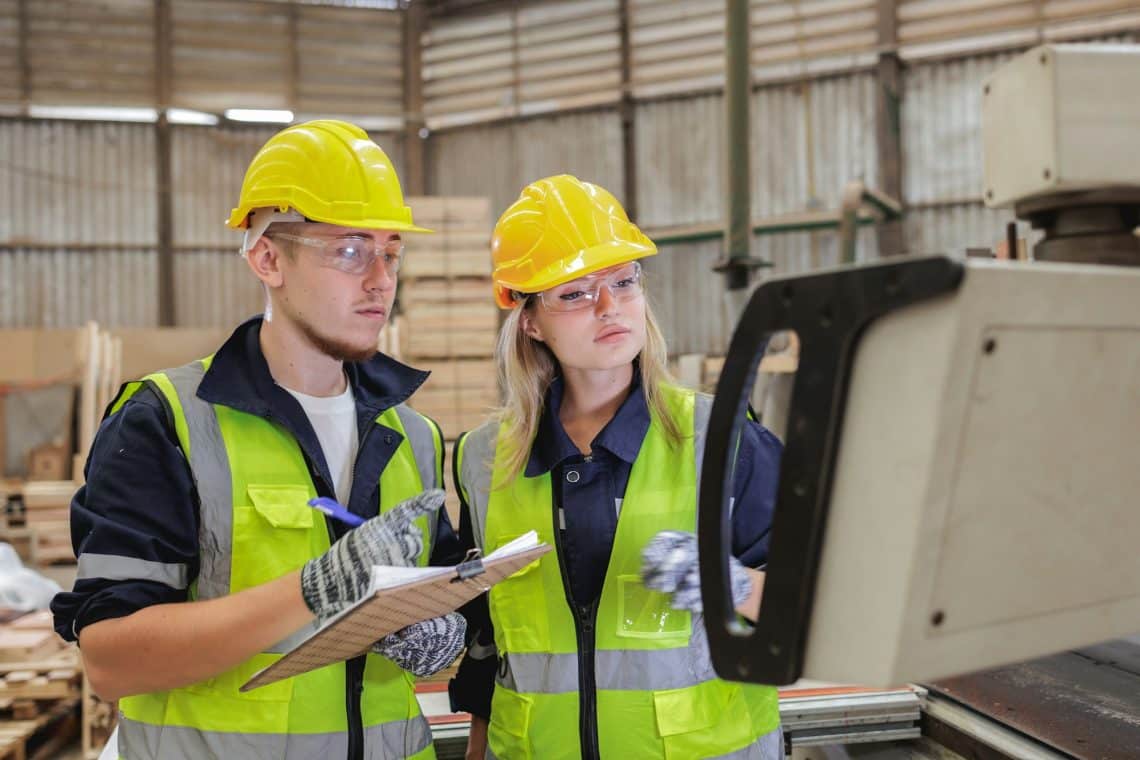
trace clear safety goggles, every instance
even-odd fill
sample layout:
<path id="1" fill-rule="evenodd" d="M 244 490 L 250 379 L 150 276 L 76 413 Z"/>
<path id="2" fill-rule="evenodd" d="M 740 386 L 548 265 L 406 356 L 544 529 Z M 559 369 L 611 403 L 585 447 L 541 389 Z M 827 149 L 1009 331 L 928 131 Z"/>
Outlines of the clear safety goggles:
<path id="1" fill-rule="evenodd" d="M 359 275 L 369 271 L 374 261 L 379 257 L 388 275 L 395 276 L 399 270 L 404 250 L 404 244 L 401 238 L 393 237 L 384 242 L 378 242 L 370 236 L 351 235 L 325 239 L 299 236 L 281 232 L 271 232 L 265 234 L 274 239 L 284 239 L 307 246 L 317 253 L 321 264 L 350 274 Z"/>
<path id="2" fill-rule="evenodd" d="M 588 275 L 548 289 L 537 294 L 546 309 L 552 312 L 571 312 L 594 307 L 599 299 L 602 288 L 606 289 L 615 301 L 623 302 L 633 300 L 643 294 L 641 262 L 634 261 L 618 268 L 599 273 Z"/>

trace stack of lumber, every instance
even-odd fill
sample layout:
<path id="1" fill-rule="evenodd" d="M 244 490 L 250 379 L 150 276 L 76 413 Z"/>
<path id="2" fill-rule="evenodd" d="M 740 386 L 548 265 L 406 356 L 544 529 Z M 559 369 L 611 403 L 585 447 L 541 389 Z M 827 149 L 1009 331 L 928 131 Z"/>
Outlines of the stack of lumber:
<path id="1" fill-rule="evenodd" d="M 79 728 L 79 709 L 83 679 L 78 650 L 72 645 L 66 645 L 52 630 L 50 612 L 38 612 L 22 616 L 0 626 L 0 759 L 34 757 L 54 757 L 61 748 L 72 742 Z"/>
<path id="2" fill-rule="evenodd" d="M 755 381 L 750 398 L 750 403 L 762 423 L 781 440 L 785 440 L 788 413 L 795 374 L 798 366 L 800 347 L 798 337 L 794 332 L 781 332 L 773 335 L 759 364 Z M 701 390 L 714 394 L 726 357 L 700 354 L 685 354 L 671 360 L 671 369 L 683 385 Z"/>
<path id="3" fill-rule="evenodd" d="M 408 199 L 417 222 L 435 230 L 435 234 L 414 237 L 410 240 L 401 272 L 400 306 L 404 319 L 401 331 L 402 354 L 409 359 L 487 358 L 491 356 L 498 324 L 498 311 L 492 300 L 489 241 L 492 227 L 489 198 L 424 197 Z"/>
<path id="4" fill-rule="evenodd" d="M 402 315 L 400 329 L 402 361 L 433 373 L 423 387 L 411 398 L 410 405 L 438 422 L 448 443 L 479 424 L 500 401 L 493 356 L 501 312 L 494 304 L 490 273 L 490 237 L 493 225 L 488 198 L 420 197 L 408 199 L 416 222 L 434 230 L 436 234 L 411 237 L 401 271 L 400 303 Z M 448 484 L 448 509 L 454 520 L 458 510 L 454 491 Z"/>
<path id="5" fill-rule="evenodd" d="M 23 484 L 22 491 L 25 525 L 31 538 L 30 562 L 39 565 L 76 562 L 71 543 L 69 516 L 70 501 L 80 485 L 70 480 L 57 481 L 29 481 Z"/>
<path id="6" fill-rule="evenodd" d="M 758 372 L 770 374 L 794 374 L 798 366 L 799 350 L 799 338 L 794 332 L 781 332 L 773 335 L 758 368 Z M 700 389 L 713 393 L 725 360 L 725 356 L 707 356 L 703 358 L 700 382 Z"/>

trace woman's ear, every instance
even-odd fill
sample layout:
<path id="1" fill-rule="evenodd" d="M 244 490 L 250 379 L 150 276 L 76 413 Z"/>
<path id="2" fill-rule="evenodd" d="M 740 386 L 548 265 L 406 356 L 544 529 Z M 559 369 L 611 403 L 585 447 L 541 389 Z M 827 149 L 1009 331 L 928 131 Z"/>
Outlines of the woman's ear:
<path id="1" fill-rule="evenodd" d="M 247 263 L 257 278 L 270 288 L 280 287 L 283 282 L 283 275 L 281 264 L 284 254 L 281 249 L 266 236 L 261 236 L 245 256 Z"/>
<path id="2" fill-rule="evenodd" d="M 534 318 L 533 312 L 527 306 L 523 306 L 520 316 L 521 327 L 525 335 L 539 342 L 545 342 L 540 328 Z"/>

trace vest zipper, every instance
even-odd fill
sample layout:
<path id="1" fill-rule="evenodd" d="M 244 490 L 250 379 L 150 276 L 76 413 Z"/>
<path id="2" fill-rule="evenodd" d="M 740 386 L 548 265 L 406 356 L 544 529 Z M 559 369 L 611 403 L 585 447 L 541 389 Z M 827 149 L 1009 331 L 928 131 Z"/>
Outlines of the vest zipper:
<path id="1" fill-rule="evenodd" d="M 348 749 L 347 756 L 348 760 L 363 760 L 364 754 L 364 740 L 363 723 L 361 715 L 361 706 L 363 686 L 363 675 L 365 664 L 365 656 L 359 656 L 346 662 L 346 707 L 348 718 Z"/>
<path id="2" fill-rule="evenodd" d="M 579 679 L 579 734 L 582 760 L 600 760 L 597 724 L 597 710 L 594 631 L 598 604 L 597 600 L 588 605 L 577 605 L 572 598 L 562 542 L 562 531 L 556 528 L 553 532 L 566 601 L 574 617 L 577 646 Z M 559 526 L 557 502 L 552 498 L 555 526 Z"/>
<path id="3" fill-rule="evenodd" d="M 346 760 L 364 760 L 364 734 L 361 707 L 365 661 L 364 655 L 345 662 L 345 696 L 346 716 L 348 727 Z M 336 498 L 335 490 L 324 478 L 303 448 L 299 446 L 315 489 L 319 495 Z M 330 544 L 337 540 L 347 532 L 347 527 L 341 527 L 330 518 L 326 518 L 326 526 L 329 532 Z M 275 422 L 271 416 L 265 418 Z M 280 421 L 276 423 L 285 427 Z"/>

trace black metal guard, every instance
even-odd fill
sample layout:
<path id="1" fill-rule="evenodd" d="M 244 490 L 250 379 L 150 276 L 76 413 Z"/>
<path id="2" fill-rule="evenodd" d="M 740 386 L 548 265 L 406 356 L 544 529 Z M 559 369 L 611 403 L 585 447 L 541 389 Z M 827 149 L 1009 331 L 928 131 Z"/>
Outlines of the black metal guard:
<path id="1" fill-rule="evenodd" d="M 855 349 L 865 328 L 875 319 L 891 311 L 956 290 L 964 273 L 962 264 L 942 256 L 900 259 L 766 283 L 753 292 L 736 328 L 717 386 L 706 438 L 698 517 L 701 587 L 713 666 L 722 678 L 778 685 L 793 683 L 801 675 L 840 434 Z M 796 330 L 800 340 L 800 357 L 791 400 L 762 605 L 755 627 L 741 625 L 733 612 L 728 584 L 728 548 L 732 545 L 727 501 L 735 467 L 734 456 L 759 362 L 771 333 L 780 330 Z"/>

